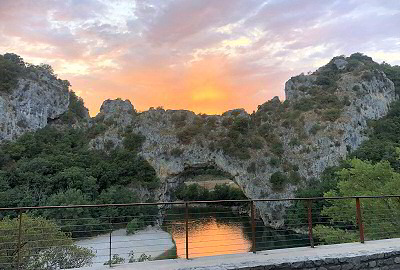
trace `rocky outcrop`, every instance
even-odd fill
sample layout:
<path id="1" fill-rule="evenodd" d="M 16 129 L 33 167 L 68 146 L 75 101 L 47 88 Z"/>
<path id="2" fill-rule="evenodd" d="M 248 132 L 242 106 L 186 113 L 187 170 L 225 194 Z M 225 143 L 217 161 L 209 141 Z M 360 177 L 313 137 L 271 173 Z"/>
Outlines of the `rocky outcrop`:
<path id="1" fill-rule="evenodd" d="M 26 132 L 36 130 L 45 127 L 50 119 L 54 119 L 58 117 L 62 114 L 67 111 L 69 103 L 69 96 L 68 87 L 64 83 L 48 73 L 44 71 L 37 71 L 34 78 L 28 77 L 23 77 L 19 78 L 16 88 L 9 94 L 0 94 L 0 141 L 14 139 Z"/>
<path id="2" fill-rule="evenodd" d="M 368 58 L 357 55 L 353 58 L 336 57 L 330 63 L 311 74 L 292 77 L 285 85 L 286 100 L 282 103 L 277 97 L 259 106 L 258 111 L 250 115 L 243 109 L 231 110 L 221 115 L 197 115 L 191 111 L 179 110 L 152 109 L 138 114 L 129 100 L 106 100 L 101 107 L 99 114 L 88 123 L 86 110 L 77 114 L 86 122 L 78 127 L 90 126 L 90 148 L 108 151 L 116 147 L 124 147 L 124 138 L 130 138 L 133 145 L 136 139 L 141 140 L 140 136 L 130 136 L 134 133 L 143 135 L 145 139 L 139 154 L 152 165 L 163 184 L 159 191 L 158 199 L 164 201 L 169 200 L 171 191 L 187 177 L 187 172 L 199 169 L 215 168 L 230 176 L 244 192 L 248 198 L 267 198 L 272 199 L 293 197 L 296 190 L 307 185 L 310 179 L 317 179 L 326 168 L 336 165 L 366 139 L 367 122 L 371 119 L 377 119 L 386 115 L 392 102 L 397 98 L 393 82 Z M 22 76 L 12 94 L 1 94 L 0 99 L 0 140 L 13 139 L 25 132 L 44 127 L 52 119 L 57 118 L 68 109 L 69 99 L 68 85 L 45 70 L 39 68 L 34 76 Z M 265 223 L 278 228 L 284 224 L 285 210 L 289 202 L 270 201 L 256 204 L 257 208 Z"/>
<path id="3" fill-rule="evenodd" d="M 358 70 L 354 72 L 346 69 L 347 61 L 343 59 L 336 59 L 330 67 L 335 73 L 335 82 L 325 81 L 324 75 L 328 67 L 323 68 L 310 75 L 300 75 L 289 80 L 285 86 L 286 100 L 283 104 L 276 98 L 260 106 L 257 112 L 251 115 L 240 109 L 228 111 L 220 116 L 197 115 L 189 111 L 154 109 L 138 114 L 134 113 L 134 109 L 129 101 L 106 101 L 103 105 L 98 119 L 108 122 L 109 128 L 92 141 L 92 148 L 103 149 L 106 141 L 111 141 L 114 147 L 122 144 L 124 134 L 131 132 L 139 133 L 146 137 L 140 154 L 153 166 L 163 183 L 159 196 L 159 200 L 168 200 L 170 191 L 184 180 L 186 171 L 201 168 L 213 167 L 229 174 L 249 198 L 281 198 L 294 196 L 294 192 L 312 178 L 318 178 L 325 168 L 336 165 L 352 150 L 357 148 L 366 138 L 365 133 L 368 119 L 377 119 L 387 114 L 390 105 L 396 98 L 394 85 L 381 70 Z M 284 221 L 284 209 L 288 206 L 288 202 L 265 202 L 256 204 L 265 222 L 275 227 L 282 226 Z M 272 175 L 278 172 L 286 177 L 286 182 L 281 185 L 271 180 Z M 304 104 L 310 104 L 311 108 L 304 108 Z M 234 146 L 248 143 L 248 146 Z"/>

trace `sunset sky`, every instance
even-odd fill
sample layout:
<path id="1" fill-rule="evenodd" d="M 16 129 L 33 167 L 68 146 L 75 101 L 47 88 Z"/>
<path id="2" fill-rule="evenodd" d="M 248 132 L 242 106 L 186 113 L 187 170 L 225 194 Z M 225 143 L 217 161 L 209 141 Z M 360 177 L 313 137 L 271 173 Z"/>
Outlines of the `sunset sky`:
<path id="1" fill-rule="evenodd" d="M 304 72 L 312 71 L 329 61 L 333 56 L 361 52 L 373 57 L 375 61 L 400 65 L 400 0 L 394 0 L 313 0 L 138 0 L 0 0 L 0 54 L 11 52 L 21 55 L 28 63 L 50 63 L 60 78 L 69 80 L 74 91 L 83 98 L 92 116 L 97 113 L 103 100 L 116 98 L 129 99 L 138 111 L 142 111 L 152 107 L 162 106 L 167 109 L 189 109 L 198 113 L 219 114 L 229 109 L 244 108 L 251 113 L 259 105 L 275 96 L 284 97 L 284 82 L 292 76 Z"/>

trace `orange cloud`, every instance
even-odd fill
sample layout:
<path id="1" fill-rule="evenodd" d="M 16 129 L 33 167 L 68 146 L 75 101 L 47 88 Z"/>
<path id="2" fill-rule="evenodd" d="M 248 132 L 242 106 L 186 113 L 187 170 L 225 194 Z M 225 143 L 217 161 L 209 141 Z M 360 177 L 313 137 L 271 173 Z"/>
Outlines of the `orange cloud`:
<path id="1" fill-rule="evenodd" d="M 130 99 L 136 108 L 142 111 L 152 107 L 162 106 L 167 109 L 187 109 L 198 113 L 219 114 L 232 108 L 243 108 L 250 112 L 257 109 L 258 105 L 277 95 L 283 98 L 283 84 L 290 76 L 315 69 L 336 55 L 353 53 L 357 51 L 366 52 L 376 60 L 398 64 L 398 27 L 400 20 L 398 2 L 379 4 L 373 2 L 363 3 L 332 3 L 328 5 L 322 2 L 303 0 L 294 5 L 290 1 L 228 0 L 181 1 L 173 0 L 161 5 L 155 0 L 133 2 L 129 0 L 113 1 L 90 0 L 86 1 L 42 1 L 0 0 L 0 53 L 13 52 L 21 55 L 26 61 L 36 64 L 43 62 L 51 64 L 60 78 L 69 80 L 78 94 L 83 98 L 92 116 L 98 112 L 103 100 L 117 98 Z M 355 31 L 348 32 L 349 26 Z"/>
<path id="2" fill-rule="evenodd" d="M 275 92 L 269 92 L 269 97 L 253 95 L 260 89 L 273 84 L 270 78 L 249 80 L 244 81 L 237 78 L 234 64 L 222 56 L 214 56 L 179 67 L 160 67 L 156 66 L 128 68 L 111 72 L 98 73 L 89 77 L 69 77 L 74 90 L 79 90 L 78 94 L 85 100 L 85 104 L 89 108 L 91 115 L 95 115 L 99 110 L 102 101 L 109 98 L 113 99 L 118 97 L 130 100 L 137 110 L 143 111 L 151 107 L 162 106 L 166 109 L 184 109 L 191 110 L 197 113 L 219 114 L 234 108 L 243 108 L 250 112 L 257 109 L 257 105 L 261 104 L 273 96 Z M 276 94 L 280 94 L 282 88 L 273 86 L 276 90 Z"/>

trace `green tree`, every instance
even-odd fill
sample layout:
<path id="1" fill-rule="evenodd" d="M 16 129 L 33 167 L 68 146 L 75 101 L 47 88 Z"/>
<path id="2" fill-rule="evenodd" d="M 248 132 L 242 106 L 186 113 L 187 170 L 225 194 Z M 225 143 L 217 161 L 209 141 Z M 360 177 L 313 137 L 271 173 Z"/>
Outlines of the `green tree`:
<path id="1" fill-rule="evenodd" d="M 95 256 L 91 250 L 74 245 L 71 237 L 66 234 L 53 222 L 40 217 L 34 217 L 24 214 L 22 216 L 21 244 L 20 247 L 21 263 L 22 269 L 31 270 L 42 270 L 78 268 L 91 265 L 93 256 Z M 0 221 L 0 269 L 9 270 L 16 268 L 18 253 L 19 218 L 11 219 L 7 217 Z"/>
<path id="2" fill-rule="evenodd" d="M 23 62 L 21 58 L 14 54 L 5 54 L 4 56 L 0 54 L 0 93 L 4 92 L 9 93 L 16 87 L 18 82 L 18 78 L 22 73 L 25 67 Z"/>
<path id="3" fill-rule="evenodd" d="M 99 232 L 103 229 L 102 222 L 96 219 L 94 213 L 94 208 L 80 208 L 50 209 L 43 211 L 42 215 L 55 220 L 59 225 L 63 231 L 72 233 L 72 236 L 77 237 L 91 235 L 95 232 Z M 89 198 L 81 190 L 73 189 L 69 189 L 64 192 L 60 192 L 51 196 L 47 201 L 47 205 L 57 206 L 76 205 L 85 205 L 90 204 Z"/>
<path id="4" fill-rule="evenodd" d="M 357 159 L 350 160 L 351 167 L 343 169 L 338 173 L 339 177 L 338 188 L 325 193 L 324 197 L 341 196 L 361 196 L 397 195 L 400 190 L 400 174 L 394 171 L 389 162 L 382 161 L 375 164 Z M 400 201 L 397 199 L 361 199 L 361 203 L 363 210 L 363 221 L 367 239 L 389 238 L 398 237 L 400 233 L 398 229 L 400 217 Z M 350 229 L 356 228 L 355 199 L 351 200 L 332 200 L 329 206 L 325 206 L 322 213 L 330 218 L 331 226 L 320 225 L 316 226 L 315 231 L 316 236 L 328 243 L 336 243 L 345 240 L 357 239 L 357 233 Z M 344 225 L 346 229 L 343 229 Z"/>
<path id="5" fill-rule="evenodd" d="M 276 191 L 279 191 L 283 189 L 288 181 L 287 176 L 283 173 L 278 171 L 278 172 L 273 173 L 270 178 L 270 182 L 272 185 L 272 189 Z"/>

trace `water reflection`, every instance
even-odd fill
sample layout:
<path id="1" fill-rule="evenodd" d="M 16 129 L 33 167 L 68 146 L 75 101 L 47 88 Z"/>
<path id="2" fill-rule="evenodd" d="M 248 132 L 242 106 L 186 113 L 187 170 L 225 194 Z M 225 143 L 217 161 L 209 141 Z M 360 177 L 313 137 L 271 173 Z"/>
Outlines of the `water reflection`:
<path id="1" fill-rule="evenodd" d="M 239 215 L 233 212 L 228 208 L 191 208 L 189 214 L 189 258 L 217 255 L 243 253 L 250 251 L 252 246 L 251 227 L 251 222 L 248 216 Z M 281 230 L 275 230 L 265 227 L 260 220 L 256 225 L 256 244 L 257 250 L 261 250 L 299 246 L 304 246 L 308 244 L 307 236 L 297 234 L 291 231 Z M 167 211 L 166 217 L 164 223 L 164 227 L 172 236 L 176 243 L 177 252 L 177 256 L 184 259 L 186 255 L 185 242 L 186 237 L 183 208 L 174 208 Z"/>

